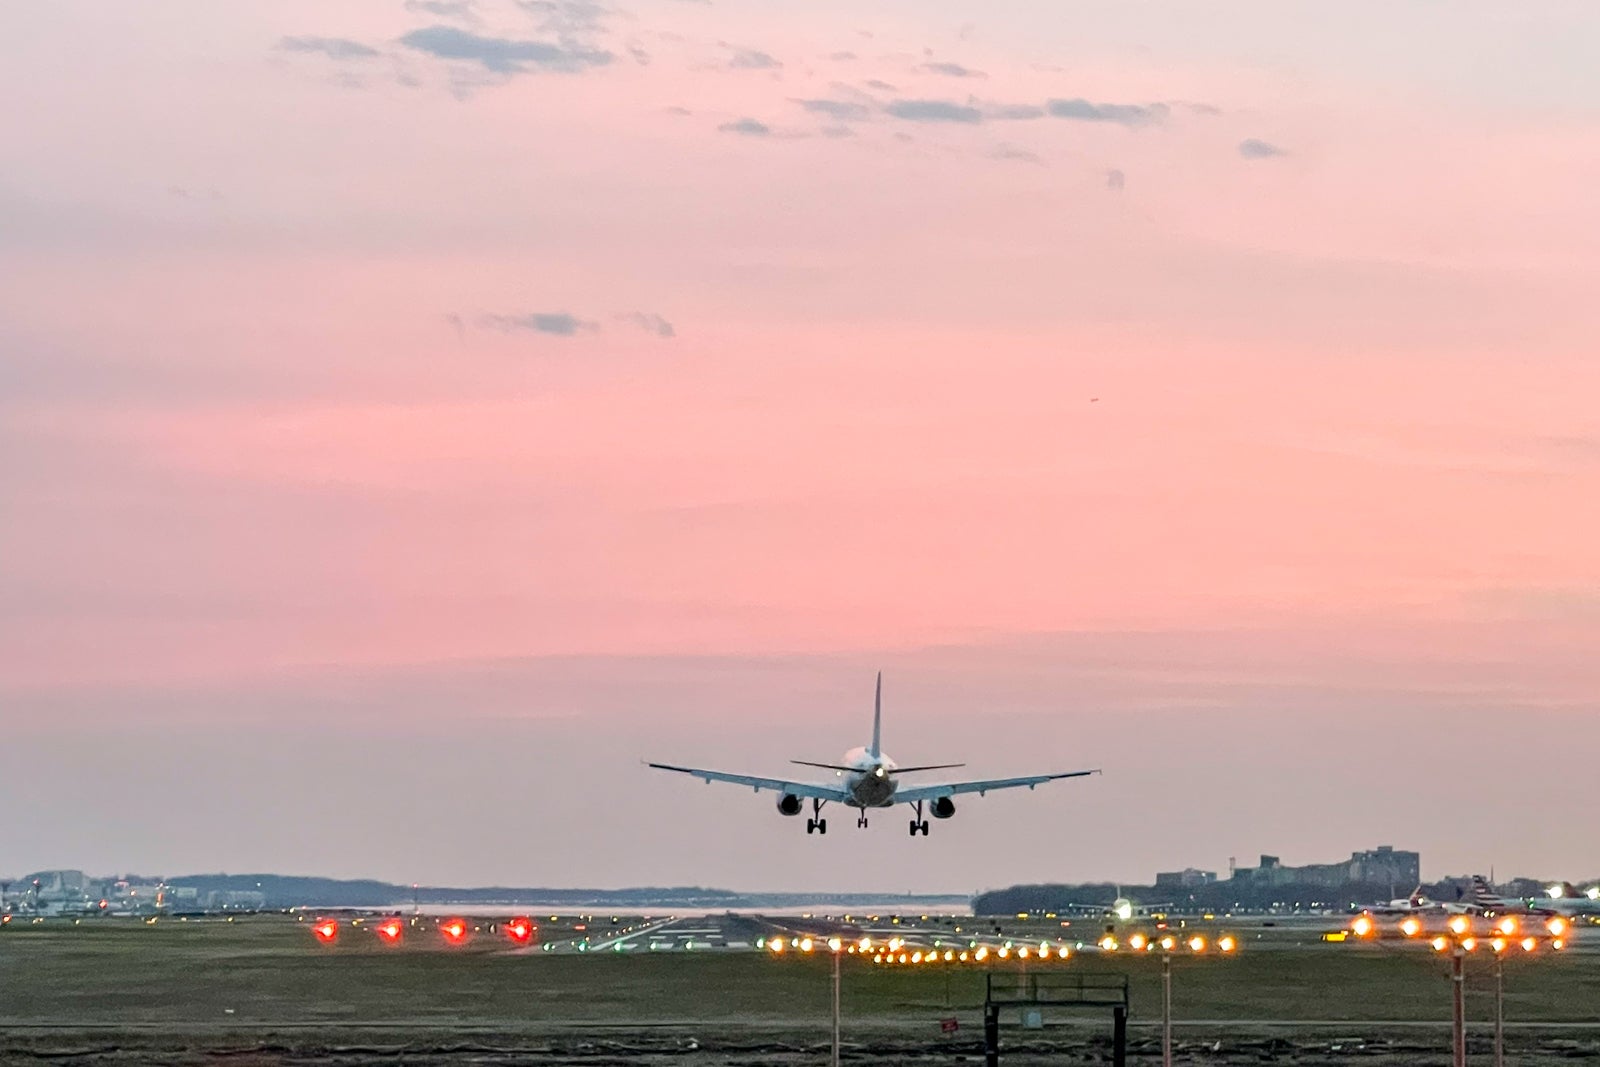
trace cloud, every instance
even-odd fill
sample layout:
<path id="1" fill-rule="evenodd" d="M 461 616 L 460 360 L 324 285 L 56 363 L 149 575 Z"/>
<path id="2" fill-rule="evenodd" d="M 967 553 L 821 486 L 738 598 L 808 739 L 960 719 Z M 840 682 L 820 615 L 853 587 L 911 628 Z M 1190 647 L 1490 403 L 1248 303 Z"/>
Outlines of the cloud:
<path id="1" fill-rule="evenodd" d="M 1239 154 L 1246 159 L 1257 160 L 1284 156 L 1288 153 L 1281 148 L 1266 141 L 1250 138 L 1240 142 L 1237 147 Z"/>
<path id="2" fill-rule="evenodd" d="M 598 331 L 598 323 L 579 319 L 568 312 L 536 312 L 519 315 L 486 315 L 480 320 L 483 325 L 509 332 L 526 331 L 561 337 L 570 337 L 582 332 Z"/>
<path id="3" fill-rule="evenodd" d="M 979 108 L 940 100 L 912 99 L 891 101 L 884 109 L 889 115 L 906 121 L 975 124 L 983 121 L 983 114 Z"/>
<path id="4" fill-rule="evenodd" d="M 663 317 L 658 314 L 641 312 L 633 312 L 622 316 L 623 320 L 643 330 L 664 339 L 669 339 L 677 336 L 674 326 Z"/>
<path id="5" fill-rule="evenodd" d="M 920 69 L 928 73 L 957 78 L 986 78 L 987 76 L 984 72 L 972 69 L 953 62 L 929 62 L 922 65 Z"/>
<path id="6" fill-rule="evenodd" d="M 1038 119 L 1044 116 L 1045 112 L 1043 108 L 1033 105 L 990 105 L 985 112 L 985 118 L 1009 121 Z"/>
<path id="7" fill-rule="evenodd" d="M 473 0 L 405 0 L 404 6 L 407 11 L 445 18 L 454 18 L 475 25 L 479 20 L 474 10 Z"/>
<path id="8" fill-rule="evenodd" d="M 1106 172 L 1106 187 L 1113 192 L 1121 192 L 1125 187 L 1126 181 L 1126 177 L 1123 171 L 1114 168 Z"/>
<path id="9" fill-rule="evenodd" d="M 722 132 L 754 137 L 765 137 L 771 134 L 771 127 L 753 118 L 745 117 L 719 126 L 718 130 Z"/>
<path id="10" fill-rule="evenodd" d="M 539 28 L 543 31 L 557 34 L 563 41 L 587 40 L 601 29 L 601 23 L 612 12 L 593 0 L 516 0 L 518 6 L 530 14 L 540 17 Z"/>
<path id="11" fill-rule="evenodd" d="M 798 99 L 794 101 L 809 113 L 823 115 L 841 121 L 862 120 L 870 116 L 870 109 L 863 103 L 822 98 L 818 99 Z"/>
<path id="12" fill-rule="evenodd" d="M 448 26 L 433 26 L 409 32 L 398 40 L 402 45 L 442 59 L 472 62 L 498 74 L 514 74 L 537 70 L 571 73 L 610 63 L 615 57 L 609 52 L 570 45 L 561 45 L 538 41 L 483 36 Z"/>
<path id="13" fill-rule="evenodd" d="M 896 86 L 880 79 L 871 79 L 863 83 L 869 88 L 885 92 L 891 92 L 896 91 Z"/>
<path id="14" fill-rule="evenodd" d="M 321 54 L 336 59 L 354 59 L 373 58 L 382 54 L 376 49 L 351 39 L 311 36 L 285 36 L 280 39 L 277 46 L 279 50 L 298 53 Z"/>
<path id="15" fill-rule="evenodd" d="M 833 61 L 842 62 L 854 61 L 857 57 L 856 53 L 848 51 L 839 51 L 830 54 L 828 58 Z"/>
<path id="16" fill-rule="evenodd" d="M 989 152 L 989 158 L 997 160 L 1014 161 L 1041 164 L 1045 161 L 1034 152 L 1008 145 L 999 145 Z"/>
<path id="17" fill-rule="evenodd" d="M 1166 105 L 1158 103 L 1147 105 L 1104 103 L 1096 103 L 1080 98 L 1068 99 L 1051 99 L 1046 106 L 1050 116 L 1073 120 L 1110 123 L 1130 127 L 1140 126 L 1163 121 L 1170 112 Z"/>
<path id="18" fill-rule="evenodd" d="M 758 70 L 782 68 L 783 63 L 767 52 L 754 49 L 735 48 L 728 65 L 731 69 Z"/>

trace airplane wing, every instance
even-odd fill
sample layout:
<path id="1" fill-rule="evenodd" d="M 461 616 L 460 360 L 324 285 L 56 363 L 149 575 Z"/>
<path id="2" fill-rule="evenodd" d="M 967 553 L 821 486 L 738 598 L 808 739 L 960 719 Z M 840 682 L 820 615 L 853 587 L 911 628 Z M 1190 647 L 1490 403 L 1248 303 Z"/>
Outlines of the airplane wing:
<path id="1" fill-rule="evenodd" d="M 716 781 L 751 787 L 757 792 L 766 789 L 802 797 L 838 801 L 846 801 L 848 794 L 842 786 L 795 782 L 772 778 L 735 774 L 711 770 L 653 763 L 646 764 L 652 768 L 687 774 L 701 779 L 708 783 Z"/>
<path id="2" fill-rule="evenodd" d="M 1039 784 L 1055 780 L 1079 777 L 1101 773 L 1099 769 L 1070 772 L 1000 779 L 950 783 L 896 790 L 893 799 L 895 803 L 912 803 L 960 794 L 977 792 L 981 796 L 989 791 L 1027 786 L 1030 790 Z"/>

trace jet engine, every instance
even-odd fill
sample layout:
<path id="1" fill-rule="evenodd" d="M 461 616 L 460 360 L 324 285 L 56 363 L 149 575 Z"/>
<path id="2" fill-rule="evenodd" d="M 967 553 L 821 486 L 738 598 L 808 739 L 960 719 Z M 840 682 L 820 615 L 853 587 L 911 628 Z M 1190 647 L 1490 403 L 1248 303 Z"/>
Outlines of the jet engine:
<path id="1" fill-rule="evenodd" d="M 777 809 L 783 816 L 795 816 L 801 812 L 802 802 L 800 797 L 787 793 L 780 795 L 777 801 Z"/>
<path id="2" fill-rule="evenodd" d="M 931 812 L 934 817 L 940 819 L 949 819 L 955 812 L 955 803 L 948 797 L 939 797 L 932 800 Z"/>

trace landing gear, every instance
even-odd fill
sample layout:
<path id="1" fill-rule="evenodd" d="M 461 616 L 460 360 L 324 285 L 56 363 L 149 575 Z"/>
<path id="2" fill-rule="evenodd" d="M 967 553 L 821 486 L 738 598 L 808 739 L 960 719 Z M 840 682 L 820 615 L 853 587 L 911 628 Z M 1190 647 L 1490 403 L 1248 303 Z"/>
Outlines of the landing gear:
<path id="1" fill-rule="evenodd" d="M 858 828 L 866 828 L 868 825 L 868 819 L 864 808 L 863 808 L 857 822 Z"/>
<path id="2" fill-rule="evenodd" d="M 826 802 L 819 798 L 812 798 L 813 808 L 813 815 L 807 821 L 807 835 L 814 833 L 827 834 L 827 820 L 820 816 L 822 805 Z"/>
<path id="3" fill-rule="evenodd" d="M 923 801 L 917 801 L 914 805 L 917 816 L 909 822 L 909 835 L 915 837 L 919 832 L 926 837 L 929 832 L 929 824 L 923 817 Z"/>

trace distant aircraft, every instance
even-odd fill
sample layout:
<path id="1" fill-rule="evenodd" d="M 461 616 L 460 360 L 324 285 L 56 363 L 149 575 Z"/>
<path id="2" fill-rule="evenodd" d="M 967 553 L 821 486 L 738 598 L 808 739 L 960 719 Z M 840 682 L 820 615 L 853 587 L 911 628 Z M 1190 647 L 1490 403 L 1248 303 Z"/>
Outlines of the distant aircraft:
<path id="1" fill-rule="evenodd" d="M 1385 903 L 1376 904 L 1361 910 L 1374 915 L 1394 915 L 1437 914 L 1446 911 L 1446 905 L 1429 899 L 1423 892 L 1420 882 L 1409 897 L 1391 900 Z"/>
<path id="2" fill-rule="evenodd" d="M 877 677 L 871 745 L 848 750 L 840 764 L 792 760 L 794 764 L 835 771 L 838 783 L 814 784 L 649 762 L 652 768 L 688 774 L 709 782 L 720 781 L 752 787 L 757 793 L 766 788 L 778 792 L 777 809 L 787 817 L 801 813 L 803 799 L 811 800 L 811 815 L 807 820 L 807 833 L 827 833 L 827 820 L 821 814 L 823 806 L 830 801 L 858 809 L 857 827 L 868 826 L 868 808 L 888 808 L 900 803 L 911 804 L 916 815 L 909 822 L 910 836 L 929 834 L 929 823 L 923 818 L 925 803 L 936 819 L 948 819 L 955 813 L 954 794 L 979 793 L 1025 786 L 1031 789 L 1044 782 L 1101 773 L 1098 769 L 989 780 L 959 782 L 899 789 L 897 775 L 961 767 L 965 764 L 952 764 L 899 767 L 881 749 L 881 716 L 882 674 Z"/>
<path id="3" fill-rule="evenodd" d="M 1174 906 L 1170 903 L 1150 904 L 1140 904 L 1123 895 L 1118 886 L 1116 898 L 1108 904 L 1066 904 L 1063 909 L 1081 912 L 1089 912 L 1121 922 L 1128 922 L 1138 918 L 1161 918 Z"/>
<path id="4" fill-rule="evenodd" d="M 1475 914 L 1487 916 L 1506 915 L 1526 915 L 1553 916 L 1559 914 L 1554 908 L 1541 905 L 1534 905 L 1525 900 L 1503 897 L 1494 893 L 1486 880 L 1480 875 L 1474 875 L 1471 880 L 1471 892 L 1462 896 L 1457 902 L 1445 904 L 1445 910 L 1453 914 Z"/>
<path id="5" fill-rule="evenodd" d="M 1571 882 L 1562 882 L 1550 886 L 1547 890 L 1549 898 L 1540 905 L 1565 916 L 1590 915 L 1600 915 L 1600 884 L 1580 892 Z"/>

